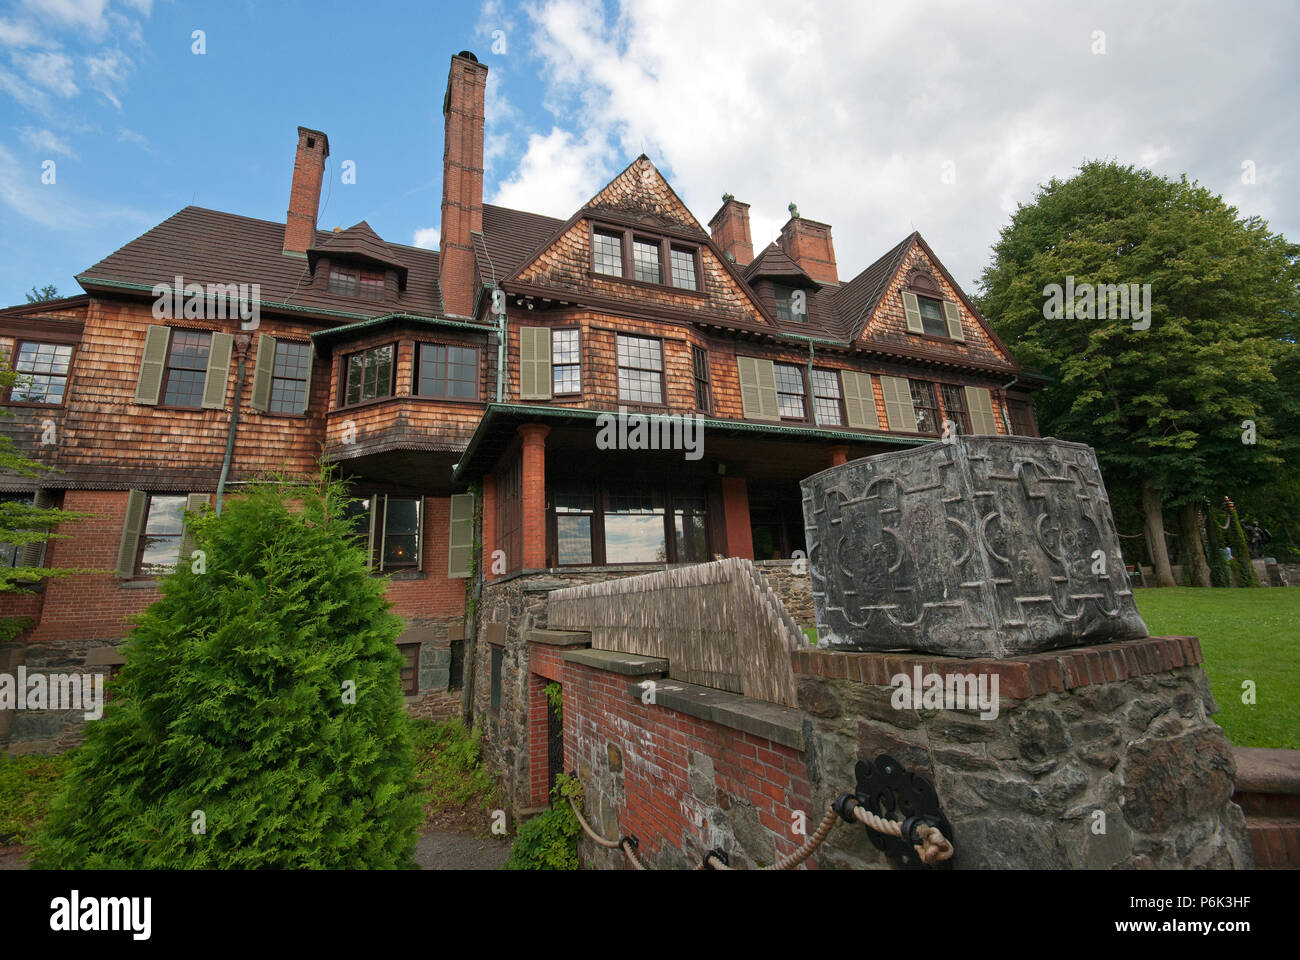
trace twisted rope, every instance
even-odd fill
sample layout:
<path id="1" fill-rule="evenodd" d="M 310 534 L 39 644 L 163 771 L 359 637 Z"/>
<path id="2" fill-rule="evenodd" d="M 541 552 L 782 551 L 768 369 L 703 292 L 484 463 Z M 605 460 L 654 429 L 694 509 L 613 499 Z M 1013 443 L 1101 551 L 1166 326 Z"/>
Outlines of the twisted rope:
<path id="1" fill-rule="evenodd" d="M 798 850 L 782 858 L 774 864 L 761 869 L 765 871 L 791 870 L 805 861 L 827 838 L 840 817 L 834 809 L 830 809 L 814 832 Z M 956 850 L 938 827 L 920 823 L 915 829 L 922 842 L 913 846 L 923 863 L 932 866 L 951 858 Z M 583 816 L 575 800 L 569 796 L 569 804 L 585 834 L 601 847 L 608 849 L 620 849 L 634 869 L 646 870 L 634 851 L 635 841 L 628 837 L 623 837 L 616 841 L 607 839 L 596 833 Z M 852 813 L 857 820 L 878 833 L 902 839 L 902 822 L 883 818 L 855 802 Z M 710 852 L 695 869 L 729 870 L 734 869 Z"/>

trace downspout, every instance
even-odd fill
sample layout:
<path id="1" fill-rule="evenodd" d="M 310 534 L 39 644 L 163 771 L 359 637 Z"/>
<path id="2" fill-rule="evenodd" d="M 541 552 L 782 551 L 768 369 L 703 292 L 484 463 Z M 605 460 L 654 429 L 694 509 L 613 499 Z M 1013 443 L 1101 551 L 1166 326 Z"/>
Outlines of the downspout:
<path id="1" fill-rule="evenodd" d="M 504 299 L 505 294 L 502 290 L 502 308 L 497 317 L 498 356 L 497 361 L 497 384 L 496 399 L 498 403 L 504 402 L 503 392 L 504 388 L 504 372 L 507 334 L 506 325 L 507 316 Z M 494 302 L 496 293 L 500 288 L 494 286 Z"/>
<path id="2" fill-rule="evenodd" d="M 235 337 L 235 347 L 237 358 L 237 381 L 229 424 L 224 458 L 217 486 L 215 501 L 215 513 L 220 516 L 222 510 L 224 489 L 228 478 L 232 461 L 246 370 L 246 354 L 252 338 L 247 334 L 240 334 Z"/>
<path id="3" fill-rule="evenodd" d="M 807 377 L 808 390 L 809 394 L 808 399 L 813 417 L 812 421 L 814 425 L 817 425 L 815 398 L 813 378 L 814 356 L 814 345 L 811 338 L 808 343 L 809 357 L 807 368 L 808 372 Z"/>

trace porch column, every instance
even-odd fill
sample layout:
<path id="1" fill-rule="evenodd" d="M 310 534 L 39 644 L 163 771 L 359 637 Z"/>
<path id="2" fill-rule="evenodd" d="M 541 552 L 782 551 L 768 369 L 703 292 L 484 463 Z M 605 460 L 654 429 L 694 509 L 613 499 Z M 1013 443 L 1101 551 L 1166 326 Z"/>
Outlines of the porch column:
<path id="1" fill-rule="evenodd" d="M 490 474 L 482 476 L 482 554 L 480 562 L 485 582 L 493 579 L 492 564 L 492 555 L 494 550 L 498 549 L 496 522 L 497 516 L 497 497 L 495 477 Z"/>
<path id="2" fill-rule="evenodd" d="M 753 559 L 753 543 L 749 511 L 746 481 L 743 477 L 722 477 L 721 482 L 726 539 L 726 556 Z"/>
<path id="3" fill-rule="evenodd" d="M 523 439 L 521 488 L 522 554 L 520 569 L 540 569 L 546 566 L 545 461 L 545 440 L 550 428 L 542 424 L 525 424 L 518 427 L 518 432 Z"/>
<path id="4" fill-rule="evenodd" d="M 848 456 L 848 447 L 843 445 L 839 445 L 829 448 L 830 462 L 830 466 L 838 466 L 846 463 Z"/>

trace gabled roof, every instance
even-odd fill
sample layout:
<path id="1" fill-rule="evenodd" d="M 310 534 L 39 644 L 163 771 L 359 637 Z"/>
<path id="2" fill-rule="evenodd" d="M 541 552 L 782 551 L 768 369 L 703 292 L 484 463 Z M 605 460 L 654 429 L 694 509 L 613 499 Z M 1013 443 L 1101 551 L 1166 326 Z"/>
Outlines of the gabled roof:
<path id="1" fill-rule="evenodd" d="M 760 277 L 776 279 L 791 279 L 801 283 L 818 285 L 773 241 L 747 266 L 742 269 L 742 277 L 748 284 Z"/>
<path id="2" fill-rule="evenodd" d="M 364 220 L 344 230 L 327 234 L 324 241 L 318 239 L 307 251 L 309 264 L 314 274 L 318 259 L 323 256 L 339 262 L 357 262 L 397 271 L 400 288 L 405 288 L 408 270 L 406 266 L 394 257 L 388 246 Z"/>
<path id="3" fill-rule="evenodd" d="M 483 232 L 474 234 L 476 260 L 480 283 L 491 285 L 510 275 L 531 258 L 565 222 L 555 218 L 488 204 L 483 204 Z"/>
<path id="4" fill-rule="evenodd" d="M 915 231 L 870 265 L 836 292 L 836 306 L 842 321 L 842 332 L 846 339 L 854 339 L 861 335 L 867 321 L 876 308 L 888 285 L 900 267 L 914 239 L 920 237 Z"/>
<path id="5" fill-rule="evenodd" d="M 189 206 L 84 271 L 76 279 L 87 289 L 146 291 L 156 284 L 172 284 L 178 275 L 187 283 L 216 284 L 258 283 L 264 308 L 274 309 L 277 304 L 302 312 L 324 316 L 342 314 L 354 318 L 402 312 L 422 316 L 439 316 L 444 311 L 438 281 L 438 252 L 382 241 L 367 227 L 354 233 L 347 243 L 372 251 L 408 274 L 406 286 L 397 296 L 375 301 L 329 294 L 327 283 L 312 278 L 308 261 L 283 253 L 284 224 Z M 312 247 L 325 252 L 330 241 L 342 235 L 317 230 Z M 379 240 L 376 248 L 366 233 Z"/>

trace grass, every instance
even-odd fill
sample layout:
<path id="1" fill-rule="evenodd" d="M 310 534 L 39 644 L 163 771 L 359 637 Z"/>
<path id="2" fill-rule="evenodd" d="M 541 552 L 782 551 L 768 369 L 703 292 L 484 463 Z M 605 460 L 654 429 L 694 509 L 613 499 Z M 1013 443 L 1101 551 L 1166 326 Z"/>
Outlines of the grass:
<path id="1" fill-rule="evenodd" d="M 1204 657 L 1204 667 L 1220 710 L 1215 718 L 1235 746 L 1249 747 L 1300 748 L 1300 588 L 1251 588 L 1213 589 L 1177 587 L 1135 590 L 1137 605 L 1153 635 L 1191 635 L 1199 637 Z M 1243 704 L 1243 681 L 1255 683 L 1255 704 Z"/>
<path id="2" fill-rule="evenodd" d="M 0 752 L 0 846 L 30 844 L 46 818 L 51 802 L 60 789 L 62 777 L 69 767 L 71 756 L 69 752 L 58 756 L 14 755 Z"/>
<path id="3" fill-rule="evenodd" d="M 498 801 L 498 786 L 482 764 L 479 729 L 467 730 L 458 719 L 434 723 L 423 719 L 412 720 L 416 761 L 416 779 L 426 796 L 426 824 L 468 830 L 480 836 L 490 836 L 491 821 L 489 813 Z"/>

